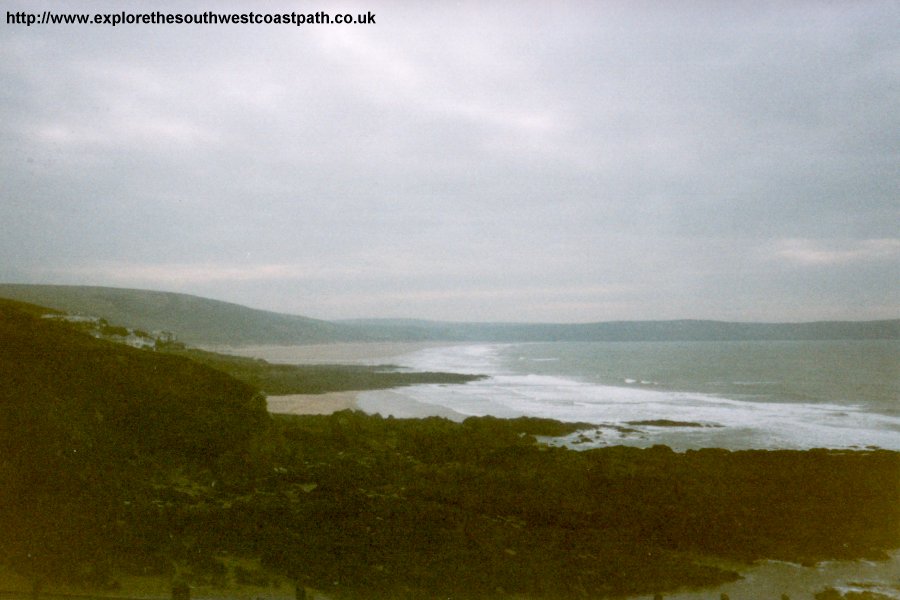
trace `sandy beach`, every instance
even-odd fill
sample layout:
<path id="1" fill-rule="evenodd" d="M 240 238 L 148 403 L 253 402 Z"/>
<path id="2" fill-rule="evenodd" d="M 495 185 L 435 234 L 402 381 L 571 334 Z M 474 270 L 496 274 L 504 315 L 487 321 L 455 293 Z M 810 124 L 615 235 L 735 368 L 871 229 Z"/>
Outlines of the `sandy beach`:
<path id="1" fill-rule="evenodd" d="M 379 414 L 384 417 L 407 418 L 443 417 L 460 422 L 467 416 L 444 407 L 418 402 L 402 393 L 402 387 L 388 390 L 334 392 L 322 394 L 301 394 L 269 396 L 267 400 L 267 408 L 270 413 L 304 415 L 325 415 L 344 410 L 357 410 L 372 414 Z"/>
<path id="2" fill-rule="evenodd" d="M 392 358 L 433 347 L 452 345 L 447 343 L 425 342 L 360 342 L 301 345 L 264 345 L 233 347 L 229 346 L 205 347 L 205 349 L 221 353 L 262 359 L 277 364 L 389 364 Z M 430 416 L 442 416 L 460 421 L 464 416 L 446 408 L 419 403 L 396 390 L 385 390 L 333 392 L 322 394 L 273 395 L 266 398 L 269 413 L 320 415 L 346 410 L 362 410 L 371 414 L 393 415 L 399 418 L 418 418 Z"/>
<path id="3" fill-rule="evenodd" d="M 468 416 L 443 406 L 421 402 L 404 392 L 404 387 L 383 390 L 376 390 L 360 392 L 356 398 L 358 409 L 369 414 L 379 414 L 384 417 L 410 418 L 442 417 L 461 422 Z"/>
<path id="4" fill-rule="evenodd" d="M 265 345 L 234 347 L 226 346 L 207 347 L 208 350 L 228 354 L 262 359 L 276 364 L 386 364 L 392 358 L 427 348 L 448 345 L 447 343 L 415 342 L 361 342 L 302 345 Z M 274 395 L 267 398 L 268 411 L 272 413 L 318 415 L 329 414 L 343 410 L 362 410 L 387 416 L 395 412 L 397 417 L 456 416 L 451 410 L 419 404 L 401 394 L 395 394 L 390 390 L 379 390 L 374 393 L 353 391 L 311 394 Z M 366 394 L 367 398 L 364 406 L 360 405 L 359 394 Z"/>
<path id="5" fill-rule="evenodd" d="M 302 394 L 271 396 L 267 397 L 267 408 L 270 413 L 289 414 L 321 415 L 330 414 L 343 410 L 360 410 L 357 401 L 357 392 L 334 392 L 322 394 Z"/>

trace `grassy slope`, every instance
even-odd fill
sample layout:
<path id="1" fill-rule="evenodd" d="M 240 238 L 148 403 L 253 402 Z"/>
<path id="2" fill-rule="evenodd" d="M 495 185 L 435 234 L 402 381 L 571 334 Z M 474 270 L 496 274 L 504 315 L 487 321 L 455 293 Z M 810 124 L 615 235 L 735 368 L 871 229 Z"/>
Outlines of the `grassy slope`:
<path id="1" fill-rule="evenodd" d="M 80 286 L 31 285 L 0 284 L 0 296 L 53 308 L 69 313 L 97 316 L 118 324 L 150 331 L 163 330 L 174 332 L 181 341 L 190 344 L 306 344 L 365 339 L 356 328 L 320 320 L 253 309 L 234 304 L 182 294 L 141 290 Z"/>
<path id="2" fill-rule="evenodd" d="M 171 474 L 181 469 L 197 470 L 217 467 L 235 453 L 245 452 L 253 438 L 270 426 L 263 397 L 252 387 L 215 370 L 180 357 L 162 355 L 92 338 L 61 323 L 35 317 L 42 310 L 0 299 L 0 528 L 3 532 L 2 558 L 27 572 L 74 578 L 87 564 L 93 568 L 117 555 L 126 557 L 137 551 L 139 561 L 149 557 L 139 543 L 129 543 L 133 532 L 128 516 L 138 500 L 152 494 L 153 485 L 169 485 Z"/>
<path id="3" fill-rule="evenodd" d="M 62 323 L 35 317 L 36 309 L 0 299 L 0 374 L 4 415 L 9 418 L 52 419 L 57 411 L 65 411 L 70 427 L 95 430 L 94 434 L 112 436 L 116 443 L 161 451 L 166 448 L 179 453 L 188 451 L 195 446 L 216 450 L 224 448 L 245 437 L 266 418 L 263 399 L 252 386 L 240 382 L 220 372 L 184 358 L 129 347 L 93 338 Z M 201 432 L 194 429 L 203 424 Z"/>

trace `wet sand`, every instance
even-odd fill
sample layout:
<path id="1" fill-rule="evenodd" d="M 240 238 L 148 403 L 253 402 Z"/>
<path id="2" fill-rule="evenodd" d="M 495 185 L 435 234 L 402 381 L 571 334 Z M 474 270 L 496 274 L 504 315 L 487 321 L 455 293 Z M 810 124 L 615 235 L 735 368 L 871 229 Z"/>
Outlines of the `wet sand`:
<path id="1" fill-rule="evenodd" d="M 287 414 L 321 415 L 330 414 L 343 410 L 360 410 L 357 401 L 357 392 L 334 392 L 322 394 L 303 394 L 272 396 L 267 397 L 267 408 L 270 413 Z"/>
<path id="2" fill-rule="evenodd" d="M 458 422 L 463 421 L 467 416 L 444 406 L 424 403 L 417 400 L 404 392 L 404 388 L 400 387 L 386 390 L 376 390 L 360 392 L 357 398 L 358 409 L 370 414 L 379 414 L 383 417 L 412 418 L 443 417 Z"/>
<path id="3" fill-rule="evenodd" d="M 269 413 L 304 415 L 325 415 L 344 410 L 356 410 L 371 414 L 379 414 L 384 417 L 409 418 L 443 417 L 456 421 L 462 421 L 467 416 L 441 406 L 424 404 L 406 396 L 400 388 L 386 390 L 335 392 L 320 394 L 305 394 L 270 396 L 266 400 Z"/>

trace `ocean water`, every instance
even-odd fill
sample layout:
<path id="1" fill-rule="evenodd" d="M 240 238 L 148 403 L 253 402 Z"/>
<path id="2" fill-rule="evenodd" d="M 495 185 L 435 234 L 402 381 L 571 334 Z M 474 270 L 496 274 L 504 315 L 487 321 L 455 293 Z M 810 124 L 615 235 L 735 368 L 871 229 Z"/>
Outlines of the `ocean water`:
<path id="1" fill-rule="evenodd" d="M 593 427 L 561 441 L 568 446 L 586 448 L 617 444 L 640 446 L 665 444 L 677 450 L 702 447 L 747 448 L 880 448 L 900 450 L 900 341 L 742 342 L 663 342 L 476 344 L 429 348 L 392 358 L 390 362 L 412 370 L 433 370 L 485 374 L 488 378 L 462 385 L 426 385 L 360 394 L 359 403 L 364 411 L 399 417 L 432 414 L 460 419 L 478 414 L 502 417 L 533 416 L 591 423 Z"/>

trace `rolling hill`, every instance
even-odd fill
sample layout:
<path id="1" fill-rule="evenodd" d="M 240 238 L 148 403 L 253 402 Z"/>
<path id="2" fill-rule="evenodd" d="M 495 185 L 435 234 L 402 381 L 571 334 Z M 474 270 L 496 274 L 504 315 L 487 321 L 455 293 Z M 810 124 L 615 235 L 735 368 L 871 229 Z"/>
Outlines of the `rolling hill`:
<path id="1" fill-rule="evenodd" d="M 472 323 L 430 321 L 407 319 L 364 319 L 328 321 L 255 309 L 231 303 L 178 293 L 102 287 L 11 284 L 0 284 L 0 296 L 49 307 L 70 313 L 101 317 L 118 324 L 150 331 L 172 331 L 180 341 L 193 345 L 307 344 L 356 341 L 548 342 L 553 341 L 683 341 L 790 340 L 900 339 L 900 320 L 787 323 L 748 323 L 701 320 L 627 321 L 584 323 Z"/>
<path id="2" fill-rule="evenodd" d="M 862 321 L 833 321 L 798 323 L 748 323 L 701 320 L 635 321 L 620 321 L 589 323 L 463 323 L 403 320 L 386 320 L 372 319 L 339 321 L 339 323 L 358 327 L 374 338 L 405 340 L 434 340 L 512 342 L 573 342 L 696 341 L 896 339 L 900 339 L 900 320 Z"/>
<path id="3" fill-rule="evenodd" d="M 72 314 L 96 316 L 118 324 L 150 331 L 167 331 L 175 333 L 178 340 L 192 345 L 215 344 L 248 345 L 253 344 L 306 344 L 366 339 L 355 327 L 321 320 L 254 309 L 235 304 L 183 294 L 143 290 L 81 286 L 0 284 L 0 297 L 46 306 Z"/>

